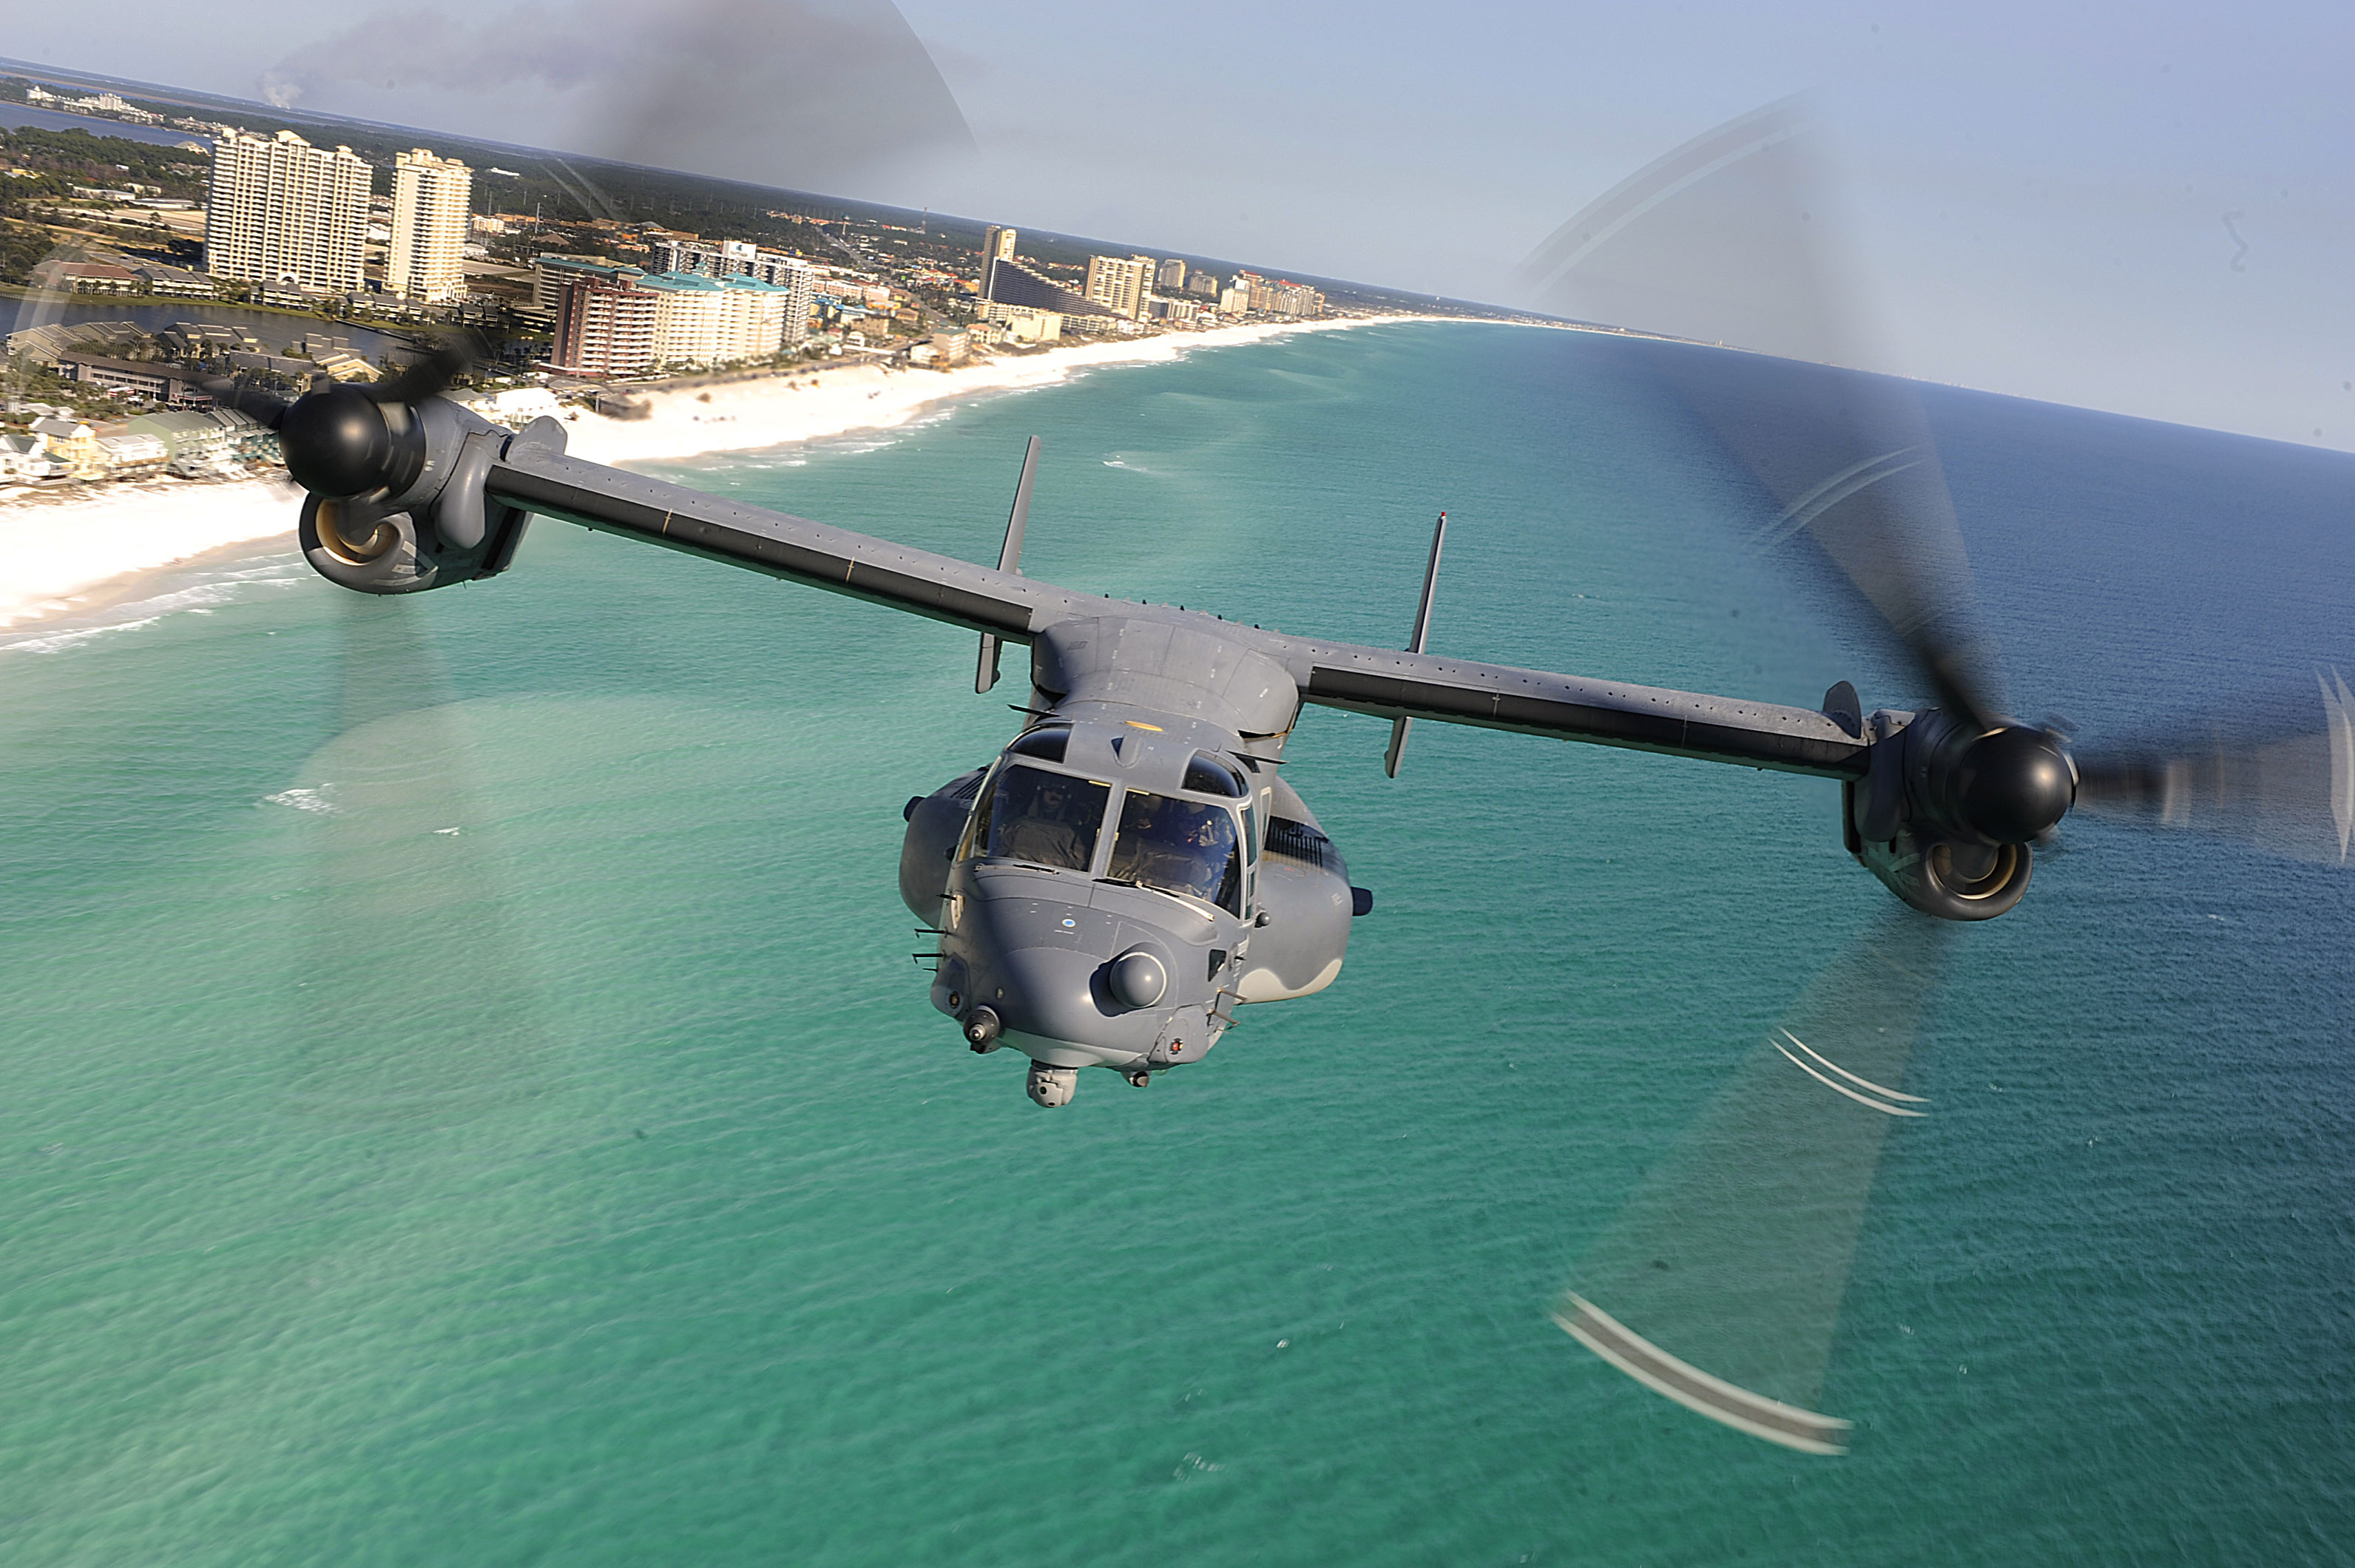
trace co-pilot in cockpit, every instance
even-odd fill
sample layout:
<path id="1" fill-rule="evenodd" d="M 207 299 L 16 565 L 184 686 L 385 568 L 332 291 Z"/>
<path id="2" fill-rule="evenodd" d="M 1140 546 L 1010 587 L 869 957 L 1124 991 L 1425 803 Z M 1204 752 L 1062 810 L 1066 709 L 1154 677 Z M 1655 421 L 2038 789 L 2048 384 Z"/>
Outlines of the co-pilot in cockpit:
<path id="1" fill-rule="evenodd" d="M 1106 879 L 1199 899 L 1240 915 L 1242 880 L 1237 830 L 1232 814 L 1221 806 L 1133 789 L 1125 793 L 1105 875 Z"/>

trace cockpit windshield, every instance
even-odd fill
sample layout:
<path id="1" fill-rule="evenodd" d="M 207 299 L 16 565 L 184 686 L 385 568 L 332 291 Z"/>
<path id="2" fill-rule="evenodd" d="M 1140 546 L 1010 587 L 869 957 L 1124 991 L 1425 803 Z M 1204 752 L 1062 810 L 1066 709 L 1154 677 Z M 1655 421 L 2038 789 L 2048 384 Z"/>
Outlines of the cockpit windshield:
<path id="1" fill-rule="evenodd" d="M 1125 795 L 1107 870 L 1108 877 L 1210 901 L 1240 915 L 1241 871 L 1234 816 L 1224 807 L 1131 789 Z"/>
<path id="2" fill-rule="evenodd" d="M 1014 859 L 1053 868 L 1084 871 L 1092 864 L 1100 828 L 1107 811 L 1110 785 L 1014 763 L 1002 768 L 986 807 L 976 821 L 972 841 L 973 850 L 990 859 Z"/>

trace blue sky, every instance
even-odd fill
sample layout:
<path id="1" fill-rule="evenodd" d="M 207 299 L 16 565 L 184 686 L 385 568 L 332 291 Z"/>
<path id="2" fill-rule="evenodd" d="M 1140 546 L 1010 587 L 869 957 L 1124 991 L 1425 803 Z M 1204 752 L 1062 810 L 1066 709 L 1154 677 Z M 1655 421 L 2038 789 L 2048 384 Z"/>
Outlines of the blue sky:
<path id="1" fill-rule="evenodd" d="M 867 137 L 914 134 L 888 112 L 896 22 L 880 0 L 709 0 L 625 6 L 621 0 L 483 0 L 466 6 L 117 0 L 102 30 L 49 6 L 16 17 L 8 54 L 250 96 L 272 80 L 309 106 L 524 142 L 586 146 L 614 133 L 615 70 L 632 74 L 666 20 L 707 55 L 739 35 L 791 65 L 751 97 L 771 109 L 696 157 L 814 188 L 1448 294 L 1506 299 L 1516 263 L 1572 213 L 1657 155 L 1721 122 L 1794 91 L 1815 88 L 1848 155 L 1857 275 L 1881 326 L 1859 358 L 1934 379 L 2286 439 L 2355 449 L 2354 133 L 2355 12 L 2345 7 L 1984 5 L 1387 5 L 1104 6 L 1063 0 L 904 0 L 899 9 L 960 108 L 973 142 L 922 136 L 873 158 L 774 110 L 778 100 L 838 94 L 828 123 L 864 113 Z M 665 79 L 656 101 L 676 122 L 717 114 L 691 61 Z M 532 51 L 631 28 L 641 42 L 599 62 Z"/>

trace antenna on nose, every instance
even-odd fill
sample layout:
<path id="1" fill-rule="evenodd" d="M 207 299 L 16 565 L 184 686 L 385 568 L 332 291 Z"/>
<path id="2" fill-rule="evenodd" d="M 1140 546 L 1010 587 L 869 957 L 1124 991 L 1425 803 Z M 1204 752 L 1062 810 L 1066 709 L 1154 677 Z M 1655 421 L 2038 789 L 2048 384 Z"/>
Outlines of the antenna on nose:
<path id="1" fill-rule="evenodd" d="M 1018 564 L 1037 465 L 1042 443 L 1035 433 L 1028 439 L 1006 533 L 998 571 L 1019 575 Z M 1000 642 L 995 633 L 981 634 L 975 690 L 985 694 L 997 683 Z"/>

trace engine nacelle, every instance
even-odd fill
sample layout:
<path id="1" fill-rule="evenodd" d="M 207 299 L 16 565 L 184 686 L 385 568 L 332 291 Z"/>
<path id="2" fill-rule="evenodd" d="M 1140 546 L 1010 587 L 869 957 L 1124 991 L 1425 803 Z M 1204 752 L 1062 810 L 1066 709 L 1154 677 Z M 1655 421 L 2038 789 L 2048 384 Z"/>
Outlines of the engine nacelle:
<path id="1" fill-rule="evenodd" d="M 2028 888 L 2034 860 L 2030 841 L 2051 828 L 2074 802 L 2075 768 L 2054 734 L 2009 724 L 1985 731 L 1934 708 L 1912 717 L 1876 711 L 1865 723 L 1873 739 L 1867 775 L 1843 789 L 1846 847 L 1873 875 L 1911 907 L 1945 920 L 1969 921 L 1995 918 L 2016 906 Z"/>
<path id="2" fill-rule="evenodd" d="M 513 443 L 526 443 L 562 451 L 565 435 L 557 421 L 542 418 L 514 435 L 438 397 L 411 405 L 315 392 L 298 404 L 281 437 L 288 448 L 290 471 L 309 488 L 297 529 L 305 559 L 324 578 L 353 591 L 378 594 L 418 592 L 498 574 L 511 563 L 529 514 L 490 499 L 485 488 L 491 467 Z M 304 443 L 361 443 L 368 441 L 369 463 L 326 465 Z M 374 489 L 342 496 L 332 492 L 371 476 L 382 480 Z M 333 405 L 314 411 L 305 407 L 322 400 Z M 365 427 L 355 436 L 346 424 Z"/>
<path id="3" fill-rule="evenodd" d="M 1273 1001 L 1307 996 L 1326 988 L 1339 976 L 1358 901 L 1340 854 L 1286 789 L 1294 816 L 1273 816 L 1259 865 L 1258 898 L 1263 923 L 1251 933 L 1236 988 L 1244 1002 Z"/>
<path id="4" fill-rule="evenodd" d="M 1864 841 L 1857 857 L 1866 869 L 1911 907 L 1939 918 L 1959 921 L 1987 920 L 2009 912 L 2023 897 L 2030 879 L 2033 854 L 2027 845 L 1986 845 L 1921 837 L 1905 828 L 1889 841 Z"/>
<path id="5" fill-rule="evenodd" d="M 928 926 L 941 921 L 953 859 L 986 770 L 977 768 L 956 777 L 930 795 L 911 799 L 903 811 L 908 824 L 900 861 L 899 882 L 903 903 Z"/>

